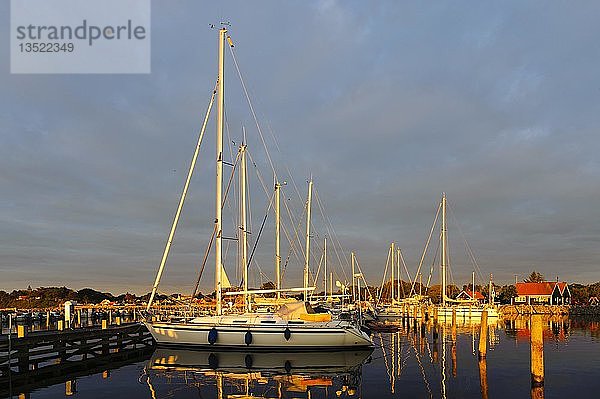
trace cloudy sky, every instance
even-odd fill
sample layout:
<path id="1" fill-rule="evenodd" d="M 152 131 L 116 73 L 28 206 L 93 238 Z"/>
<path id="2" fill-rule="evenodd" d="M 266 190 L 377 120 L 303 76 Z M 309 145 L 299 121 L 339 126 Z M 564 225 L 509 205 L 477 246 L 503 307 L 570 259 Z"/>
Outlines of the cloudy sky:
<path id="1" fill-rule="evenodd" d="M 328 231 L 319 207 L 314 204 L 313 263 L 316 270 L 322 238 L 341 244 L 338 253 L 330 252 L 330 268 L 354 249 L 369 282 L 380 283 L 390 241 L 401 247 L 411 274 L 416 268 L 442 193 L 446 191 L 452 211 L 449 220 L 453 280 L 460 285 L 468 281 L 473 267 L 465 254 L 464 235 L 484 276 L 492 272 L 497 283 L 508 283 L 537 270 L 549 278 L 588 283 L 600 280 L 600 160 L 600 46 L 600 5 L 596 2 L 509 2 L 478 4 L 473 2 L 319 1 L 203 2 L 205 1 L 152 1 L 152 74 L 132 75 L 13 75 L 8 55 L 0 58 L 0 290 L 53 285 L 144 293 L 151 287 L 216 75 L 216 32 L 208 24 L 229 21 L 235 53 L 279 177 L 288 182 L 284 194 L 298 229 L 308 178 L 312 173 L 318 198 L 336 232 Z M 161 290 L 167 292 L 191 290 L 212 228 L 214 201 L 214 124 L 211 120 Z M 226 80 L 228 140 L 239 143 L 244 128 L 255 165 L 251 165 L 252 241 L 256 239 L 268 202 L 257 173 L 271 189 L 273 174 L 229 56 Z M 255 284 L 272 277 L 273 217 L 270 213 L 258 245 L 252 270 Z M 1 1 L 0 54 L 9 52 L 9 1 Z M 291 253 L 285 283 L 293 287 L 301 281 L 298 251 Z M 235 201 L 226 206 L 226 236 L 235 236 Z M 226 264 L 232 280 L 236 280 L 234 244 L 229 244 Z M 214 265 L 209 261 L 202 285 L 204 291 L 211 290 Z M 286 230 L 293 236 L 293 224 L 286 215 Z M 434 261 L 432 253 L 427 259 L 425 277 Z M 282 254 L 291 252 L 285 239 Z"/>

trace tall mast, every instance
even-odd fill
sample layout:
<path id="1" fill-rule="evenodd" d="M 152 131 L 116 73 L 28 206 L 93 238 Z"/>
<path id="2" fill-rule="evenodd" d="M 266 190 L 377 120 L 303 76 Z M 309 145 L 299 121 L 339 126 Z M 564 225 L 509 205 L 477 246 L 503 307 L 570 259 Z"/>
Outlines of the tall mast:
<path id="1" fill-rule="evenodd" d="M 355 256 L 354 252 L 351 252 L 351 262 L 352 282 L 352 298 L 353 304 L 356 300 L 355 295 L 355 286 L 354 288 L 355 282 Z"/>
<path id="2" fill-rule="evenodd" d="M 472 274 L 472 286 L 471 299 L 475 299 L 475 271 L 473 271 Z"/>
<path id="3" fill-rule="evenodd" d="M 330 276 L 329 285 L 330 289 L 329 290 L 329 299 L 333 300 L 332 299 L 333 291 L 333 272 L 330 272 Z"/>
<path id="4" fill-rule="evenodd" d="M 223 178 L 222 174 L 223 164 L 223 137 L 224 93 L 224 46 L 227 30 L 223 27 L 219 31 L 218 58 L 217 111 L 216 138 L 216 190 L 215 213 L 215 228 L 216 232 L 215 243 L 215 277 L 216 299 L 216 311 L 217 315 L 222 315 L 222 287 L 221 283 L 222 257 L 222 219 L 221 215 L 222 207 L 222 182 Z"/>
<path id="5" fill-rule="evenodd" d="M 279 301 L 280 298 L 281 281 L 280 272 L 281 257 L 280 252 L 280 190 L 281 186 L 279 183 L 275 183 L 275 235 L 275 265 L 276 283 L 276 287 L 277 291 L 276 296 Z"/>
<path id="6" fill-rule="evenodd" d="M 246 181 L 247 177 L 246 170 L 246 145 L 242 144 L 239 150 L 241 155 L 240 160 L 240 221 L 241 219 L 240 232 L 241 243 L 240 250 L 240 262 L 243 269 L 244 292 L 244 299 L 245 309 L 248 313 L 250 310 L 250 303 L 248 295 L 248 276 L 247 253 L 247 223 L 246 216 L 247 212 L 246 207 Z"/>
<path id="7" fill-rule="evenodd" d="M 401 278 L 401 260 L 400 262 L 401 256 L 401 252 L 400 248 L 397 248 L 397 257 L 396 261 L 397 269 L 397 288 L 396 292 L 398 303 L 400 300 Z"/>
<path id="8" fill-rule="evenodd" d="M 327 296 L 327 239 L 328 238 L 324 237 L 324 247 L 323 251 L 324 263 L 324 296 Z"/>
<path id="9" fill-rule="evenodd" d="M 303 282 L 304 294 L 303 298 L 306 303 L 308 297 L 307 293 L 308 289 L 309 271 L 310 240 L 310 230 L 311 210 L 311 206 L 312 190 L 313 182 L 311 178 L 308 187 L 307 207 L 306 230 L 305 257 L 304 273 L 303 278 Z"/>
<path id="10" fill-rule="evenodd" d="M 492 283 L 493 276 L 494 275 L 490 274 L 490 278 L 488 292 L 488 303 L 491 305 L 493 305 L 493 281 Z"/>
<path id="11" fill-rule="evenodd" d="M 394 289 L 394 284 L 395 264 L 394 260 L 395 256 L 395 243 L 392 242 L 390 248 L 391 271 L 391 290 L 390 303 L 393 303 L 394 299 L 395 290 Z"/>
<path id="12" fill-rule="evenodd" d="M 446 249 L 447 240 L 446 233 L 447 235 L 446 216 L 446 198 L 445 193 L 443 193 L 442 202 L 442 216 L 441 239 L 442 252 L 441 261 L 441 281 L 442 301 L 442 305 L 445 306 L 446 302 L 446 271 L 447 247 Z"/>

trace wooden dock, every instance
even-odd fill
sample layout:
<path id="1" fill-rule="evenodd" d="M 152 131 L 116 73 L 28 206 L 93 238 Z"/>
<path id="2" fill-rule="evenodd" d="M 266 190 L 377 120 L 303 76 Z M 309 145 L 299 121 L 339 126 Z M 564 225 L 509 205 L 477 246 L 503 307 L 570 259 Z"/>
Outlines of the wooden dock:
<path id="1" fill-rule="evenodd" d="M 109 326 L 89 327 L 58 331 L 41 331 L 29 333 L 20 332 L 22 337 L 4 335 L 0 337 L 0 397 L 31 391 L 37 388 L 65 382 L 67 391 L 73 388 L 74 378 L 116 368 L 133 361 L 147 359 L 153 351 L 154 341 L 145 327 L 138 322 L 125 325 Z"/>

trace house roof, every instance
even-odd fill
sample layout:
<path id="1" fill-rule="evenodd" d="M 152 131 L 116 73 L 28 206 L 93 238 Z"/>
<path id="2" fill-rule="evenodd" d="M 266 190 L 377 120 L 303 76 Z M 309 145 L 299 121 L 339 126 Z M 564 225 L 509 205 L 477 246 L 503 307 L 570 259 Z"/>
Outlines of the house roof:
<path id="1" fill-rule="evenodd" d="M 557 288 L 562 296 L 567 286 L 567 282 L 551 282 L 547 281 L 545 282 L 534 283 L 530 282 L 518 283 L 516 284 L 517 294 L 520 296 L 543 295 L 551 295 L 555 288 Z"/>
<path id="2" fill-rule="evenodd" d="M 464 290 L 457 296 L 460 297 L 466 295 L 471 299 L 473 299 L 473 296 L 471 291 L 469 290 Z M 475 295 L 474 299 L 480 300 L 484 300 L 485 298 L 479 291 L 475 291 Z"/>

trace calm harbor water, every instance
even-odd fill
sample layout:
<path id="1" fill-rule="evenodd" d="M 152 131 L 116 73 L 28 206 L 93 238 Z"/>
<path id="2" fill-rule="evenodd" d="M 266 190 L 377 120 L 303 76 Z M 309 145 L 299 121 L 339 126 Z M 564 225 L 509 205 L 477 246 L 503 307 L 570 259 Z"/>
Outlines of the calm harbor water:
<path id="1" fill-rule="evenodd" d="M 280 398 L 521 398 L 530 397 L 529 340 L 528 318 L 499 321 L 488 328 L 488 351 L 484 373 L 476 354 L 479 331 L 477 324 L 459 323 L 454 340 L 451 326 L 428 324 L 424 329 L 402 328 L 397 332 L 373 333 L 376 347 L 373 351 L 329 353 L 324 350 L 312 353 L 265 353 L 205 352 L 157 348 L 150 357 L 133 359 L 132 363 L 96 374 L 67 378 L 63 382 L 29 392 L 23 397 L 36 398 L 56 398 L 70 396 L 82 398 L 241 398 L 249 397 Z M 595 398 L 600 396 L 600 322 L 565 318 L 547 319 L 544 332 L 544 349 L 546 381 L 543 391 L 545 398 L 570 398 L 576 391 L 578 398 Z M 22 392 L 13 391 L 15 399 Z"/>

